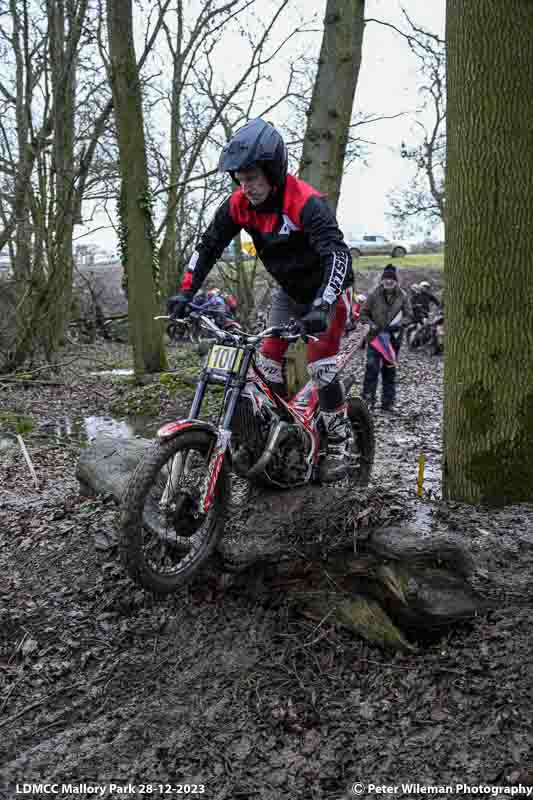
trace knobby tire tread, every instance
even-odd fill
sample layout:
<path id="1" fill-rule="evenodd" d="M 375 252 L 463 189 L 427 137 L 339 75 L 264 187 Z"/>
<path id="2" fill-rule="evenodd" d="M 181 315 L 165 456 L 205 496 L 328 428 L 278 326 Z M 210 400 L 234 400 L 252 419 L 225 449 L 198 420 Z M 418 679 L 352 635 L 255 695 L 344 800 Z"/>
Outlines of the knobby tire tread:
<path id="1" fill-rule="evenodd" d="M 226 461 L 222 464 L 213 501 L 216 511 L 207 540 L 202 546 L 198 554 L 180 575 L 162 576 L 153 571 L 145 561 L 142 544 L 142 515 L 146 498 L 160 470 L 167 461 L 180 450 L 187 449 L 205 448 L 206 453 L 214 440 L 213 435 L 203 431 L 185 431 L 167 442 L 156 442 L 148 450 L 137 466 L 126 487 L 121 504 L 119 546 L 121 560 L 132 579 L 145 588 L 159 594 L 167 594 L 175 591 L 192 580 L 200 568 L 211 555 L 224 531 L 226 505 L 230 495 L 230 475 Z"/>

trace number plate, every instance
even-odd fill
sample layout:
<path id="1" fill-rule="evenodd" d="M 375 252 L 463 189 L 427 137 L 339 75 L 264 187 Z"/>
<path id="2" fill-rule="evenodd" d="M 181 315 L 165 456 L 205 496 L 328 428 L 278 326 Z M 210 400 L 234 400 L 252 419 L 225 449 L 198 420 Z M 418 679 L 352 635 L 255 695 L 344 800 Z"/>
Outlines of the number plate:
<path id="1" fill-rule="evenodd" d="M 219 345 L 214 345 L 210 351 L 208 361 L 208 368 L 215 369 L 220 372 L 231 373 L 238 373 L 243 357 L 243 351 L 237 348 Z"/>

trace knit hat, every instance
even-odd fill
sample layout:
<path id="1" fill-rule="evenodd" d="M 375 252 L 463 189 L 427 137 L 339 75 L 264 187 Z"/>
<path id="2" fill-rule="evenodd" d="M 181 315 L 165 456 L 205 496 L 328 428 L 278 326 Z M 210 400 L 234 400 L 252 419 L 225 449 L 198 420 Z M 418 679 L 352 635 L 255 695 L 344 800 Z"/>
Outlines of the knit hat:
<path id="1" fill-rule="evenodd" d="M 393 264 L 387 264 L 384 269 L 381 280 L 387 279 L 391 279 L 397 281 L 398 279 L 396 268 Z"/>

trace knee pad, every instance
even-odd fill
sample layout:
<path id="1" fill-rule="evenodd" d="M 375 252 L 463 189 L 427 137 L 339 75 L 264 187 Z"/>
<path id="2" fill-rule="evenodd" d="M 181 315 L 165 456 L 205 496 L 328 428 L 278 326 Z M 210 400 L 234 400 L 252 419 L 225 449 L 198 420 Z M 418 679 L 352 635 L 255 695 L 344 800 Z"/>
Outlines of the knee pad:
<path id="1" fill-rule="evenodd" d="M 337 362 L 335 357 L 322 359 L 308 364 L 308 371 L 315 386 L 318 390 L 320 409 L 328 411 L 332 411 L 338 408 L 344 401 L 344 392 L 343 387 L 337 375 Z"/>
<path id="2" fill-rule="evenodd" d="M 269 383 L 283 384 L 283 380 L 282 363 L 268 357 L 260 353 L 257 362 L 257 366 L 265 376 Z"/>
<path id="3" fill-rule="evenodd" d="M 315 387 L 319 390 L 332 382 L 337 376 L 337 362 L 335 357 L 329 357 L 310 362 L 308 365 L 308 372 Z"/>

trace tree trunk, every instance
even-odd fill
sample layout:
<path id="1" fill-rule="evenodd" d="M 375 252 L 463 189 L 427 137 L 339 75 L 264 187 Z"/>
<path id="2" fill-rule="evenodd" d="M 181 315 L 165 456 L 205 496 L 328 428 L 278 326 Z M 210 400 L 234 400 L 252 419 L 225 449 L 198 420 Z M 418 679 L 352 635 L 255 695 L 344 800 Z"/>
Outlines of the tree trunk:
<path id="1" fill-rule="evenodd" d="M 179 286 L 180 274 L 179 265 L 177 261 L 177 218 L 179 194 L 178 183 L 181 173 L 181 120 L 182 62 L 181 55 L 178 51 L 174 56 L 171 105 L 170 140 L 170 166 L 169 179 L 170 187 L 168 191 L 165 233 L 160 252 L 161 284 L 166 297 L 175 294 Z M 178 35 L 177 40 L 177 47 L 180 48 L 180 40 Z"/>
<path id="2" fill-rule="evenodd" d="M 164 369 L 165 361 L 161 327 L 154 318 L 158 312 L 153 271 L 155 248 L 149 205 L 149 191 L 141 90 L 134 48 L 131 0 L 107 0 L 107 11 L 111 68 L 111 80 L 120 159 L 123 196 L 123 223 L 127 238 L 127 258 L 128 296 L 135 371 L 138 376 Z"/>
<path id="3" fill-rule="evenodd" d="M 360 66 L 364 24 L 364 0 L 328 0 L 325 18 L 325 26 L 318 67 L 312 98 L 308 113 L 308 120 L 300 166 L 300 177 L 324 193 L 333 209 L 337 207 L 339 196 L 353 104 Z"/>
<path id="4" fill-rule="evenodd" d="M 531 233 L 533 226 L 533 4 L 528 0 L 481 0 L 474 4 L 447 0 L 448 73 L 448 149 L 447 170 L 448 220 L 445 272 L 447 305 L 444 423 L 445 434 L 444 489 L 449 499 L 499 506 L 533 499 L 533 305 L 530 298 L 531 272 Z"/>
<path id="5" fill-rule="evenodd" d="M 31 95 L 23 99 L 24 68 L 26 84 L 34 80 L 29 63 L 18 71 L 17 107 L 17 119 L 21 173 L 17 175 L 16 206 L 17 218 L 15 272 L 19 298 L 17 307 L 16 332 L 10 355 L 11 368 L 18 366 L 40 345 L 47 359 L 52 360 L 62 339 L 68 321 L 72 290 L 72 246 L 75 193 L 74 182 L 75 95 L 78 47 L 87 9 L 87 0 L 74 5 L 51 0 L 46 4 L 49 47 L 49 74 L 52 103 L 50 112 L 46 107 L 46 120 L 40 138 L 52 136 L 51 164 L 48 171 L 42 169 L 44 154 L 40 153 L 37 136 L 29 147 L 27 142 L 28 122 L 31 118 Z M 35 205 L 31 184 L 25 181 L 25 176 L 30 175 L 36 158 L 40 160 L 39 191 L 46 187 L 39 200 L 48 210 L 48 220 L 39 231 L 35 225 Z M 41 248 L 46 237 L 46 255 Z"/>
<path id="6" fill-rule="evenodd" d="M 49 16 L 50 56 L 54 116 L 52 152 L 52 171 L 55 176 L 55 202 L 53 223 L 48 233 L 49 274 L 46 286 L 38 301 L 37 317 L 47 359 L 51 359 L 58 347 L 68 323 L 72 292 L 73 270 L 73 232 L 75 199 L 74 176 L 75 102 L 77 55 L 71 51 L 74 35 L 74 26 L 84 24 L 85 11 L 77 21 L 70 7 L 67 13 L 62 3 L 49 3 Z"/>

